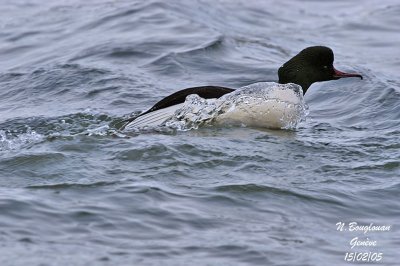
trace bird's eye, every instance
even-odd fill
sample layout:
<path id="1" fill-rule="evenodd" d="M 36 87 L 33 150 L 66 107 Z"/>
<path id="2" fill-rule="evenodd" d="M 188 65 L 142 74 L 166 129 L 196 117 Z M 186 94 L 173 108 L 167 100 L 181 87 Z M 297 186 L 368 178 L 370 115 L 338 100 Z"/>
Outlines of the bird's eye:
<path id="1" fill-rule="evenodd" d="M 328 69 L 328 66 L 326 65 L 322 67 L 325 69 Z"/>

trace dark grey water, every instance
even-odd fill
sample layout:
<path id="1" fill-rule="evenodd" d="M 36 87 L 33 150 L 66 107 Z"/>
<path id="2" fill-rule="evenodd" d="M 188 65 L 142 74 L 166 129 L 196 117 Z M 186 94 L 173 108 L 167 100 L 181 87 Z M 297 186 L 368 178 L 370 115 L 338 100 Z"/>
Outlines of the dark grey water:
<path id="1" fill-rule="evenodd" d="M 0 7 L 0 265 L 349 265 L 344 260 L 346 252 L 382 253 L 383 259 L 376 265 L 399 265 L 400 125 L 400 5 L 398 1 L 161 1 L 52 1 L 2 0 Z M 146 109 L 163 97 L 185 87 L 208 84 L 237 87 L 260 81 L 277 80 L 277 67 L 306 46 L 323 44 L 334 49 L 337 69 L 361 72 L 365 80 L 349 79 L 312 85 L 305 98 L 310 107 L 308 119 L 293 131 L 231 127 L 128 135 L 117 130 L 123 118 Z M 390 225 L 390 231 L 362 233 L 336 230 L 338 222 L 363 224 Z M 376 241 L 376 246 L 351 248 L 350 241 L 355 237 Z"/>

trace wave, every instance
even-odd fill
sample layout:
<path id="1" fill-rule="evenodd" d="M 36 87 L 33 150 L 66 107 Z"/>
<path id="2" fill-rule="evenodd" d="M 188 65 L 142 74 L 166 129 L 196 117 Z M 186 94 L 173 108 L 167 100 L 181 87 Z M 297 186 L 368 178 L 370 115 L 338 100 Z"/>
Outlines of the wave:
<path id="1" fill-rule="evenodd" d="M 59 138 L 67 138 L 81 135 L 94 136 L 124 136 L 117 130 L 123 123 L 123 118 L 115 117 L 87 110 L 86 111 L 77 113 L 54 117 L 35 117 L 10 119 L 0 124 L 0 151 L 13 150 L 17 150 L 30 147 L 35 144 L 48 140 L 53 140 Z"/>

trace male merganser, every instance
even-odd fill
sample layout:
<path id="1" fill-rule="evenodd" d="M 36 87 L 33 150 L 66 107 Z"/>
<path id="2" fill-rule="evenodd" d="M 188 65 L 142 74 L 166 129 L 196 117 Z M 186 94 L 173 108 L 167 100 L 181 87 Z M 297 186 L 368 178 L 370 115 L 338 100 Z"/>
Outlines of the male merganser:
<path id="1" fill-rule="evenodd" d="M 354 77 L 363 78 L 360 74 L 352 73 L 347 73 L 336 70 L 333 66 L 334 56 L 333 52 L 330 48 L 322 46 L 315 46 L 306 48 L 281 66 L 278 71 L 279 81 L 280 84 L 294 83 L 302 87 L 304 95 L 310 86 L 315 82 L 334 80 L 342 78 Z M 128 119 L 124 127 L 126 129 L 138 128 L 150 125 L 160 125 L 171 117 L 183 104 L 188 95 L 196 94 L 202 98 L 207 99 L 219 98 L 224 95 L 235 91 L 234 89 L 217 86 L 203 86 L 199 87 L 194 87 L 181 90 L 170 95 L 158 102 L 152 107 L 138 116 Z"/>

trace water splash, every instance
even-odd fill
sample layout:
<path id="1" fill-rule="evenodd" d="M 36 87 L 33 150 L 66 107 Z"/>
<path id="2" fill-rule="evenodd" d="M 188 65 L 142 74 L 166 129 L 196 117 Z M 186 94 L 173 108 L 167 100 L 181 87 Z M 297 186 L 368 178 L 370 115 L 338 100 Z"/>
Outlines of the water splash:
<path id="1" fill-rule="evenodd" d="M 40 142 L 44 140 L 44 136 L 35 132 L 35 131 L 28 128 L 26 132 L 18 134 L 14 134 L 8 131 L 0 130 L 0 151 L 12 150 L 16 150 L 21 148 L 24 147 L 28 147 L 33 144 Z"/>
<path id="2" fill-rule="evenodd" d="M 305 120 L 308 111 L 308 107 L 304 101 L 302 88 L 298 85 L 294 84 L 279 84 L 272 82 L 261 82 L 242 87 L 235 91 L 225 95 L 218 99 L 204 99 L 196 95 L 189 95 L 182 107 L 177 110 L 172 116 L 157 127 L 159 130 L 166 127 L 184 131 L 194 129 L 204 125 L 245 126 L 282 129 L 295 129 L 300 122 Z"/>
<path id="3" fill-rule="evenodd" d="M 55 117 L 40 117 L 20 118 L 6 121 L 0 124 L 0 151 L 15 150 L 26 149 L 37 143 L 48 140 L 71 138 L 82 136 L 110 136 L 125 137 L 125 135 L 118 131 L 119 125 L 123 122 L 123 118 L 115 117 L 102 113 L 95 112 L 91 110 L 86 110 L 82 112 Z"/>
<path id="4" fill-rule="evenodd" d="M 295 129 L 300 121 L 305 120 L 308 111 L 308 107 L 304 101 L 303 96 L 303 92 L 301 86 L 292 83 L 286 84 L 280 84 L 272 82 L 261 82 L 245 86 L 221 98 L 223 103 L 219 111 L 220 115 L 217 116 L 216 122 L 224 124 L 238 124 L 244 126 L 284 129 Z"/>

